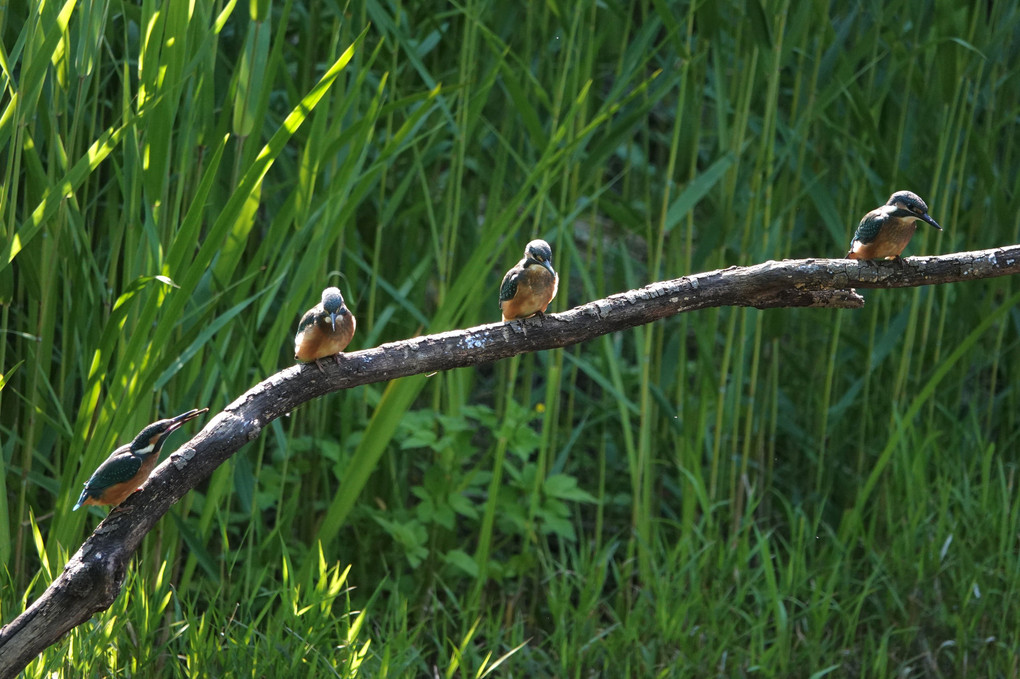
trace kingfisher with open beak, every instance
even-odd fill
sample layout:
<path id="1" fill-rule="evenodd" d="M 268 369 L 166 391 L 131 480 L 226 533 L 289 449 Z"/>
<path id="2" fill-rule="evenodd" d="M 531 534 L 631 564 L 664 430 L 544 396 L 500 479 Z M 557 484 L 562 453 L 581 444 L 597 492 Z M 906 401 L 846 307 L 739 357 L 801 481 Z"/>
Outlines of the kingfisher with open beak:
<path id="1" fill-rule="evenodd" d="M 86 483 L 80 497 L 73 510 L 85 505 L 118 505 L 139 488 L 152 472 L 158 460 L 161 449 L 168 436 L 186 422 L 208 411 L 208 408 L 190 410 L 173 418 L 159 420 L 145 427 L 132 442 L 116 449 L 95 471 Z"/>
<path id="2" fill-rule="evenodd" d="M 320 371 L 324 372 L 319 360 L 324 357 L 333 355 L 339 364 L 339 354 L 351 343 L 356 327 L 356 318 L 347 307 L 339 288 L 329 287 L 323 290 L 320 303 L 308 310 L 301 318 L 295 338 L 295 359 L 301 362 L 315 362 Z"/>
<path id="3" fill-rule="evenodd" d="M 503 322 L 543 314 L 557 292 L 558 286 L 558 275 L 553 268 L 551 247 L 545 240 L 537 239 L 529 242 L 524 251 L 524 257 L 505 274 L 500 287 L 499 300 Z"/>
<path id="4" fill-rule="evenodd" d="M 898 191 L 891 196 L 886 204 L 867 213 L 862 219 L 853 237 L 847 258 L 863 260 L 885 259 L 890 260 L 899 259 L 900 255 L 915 233 L 917 220 L 922 220 L 938 230 L 943 229 L 928 213 L 928 207 L 918 195 L 909 191 Z"/>

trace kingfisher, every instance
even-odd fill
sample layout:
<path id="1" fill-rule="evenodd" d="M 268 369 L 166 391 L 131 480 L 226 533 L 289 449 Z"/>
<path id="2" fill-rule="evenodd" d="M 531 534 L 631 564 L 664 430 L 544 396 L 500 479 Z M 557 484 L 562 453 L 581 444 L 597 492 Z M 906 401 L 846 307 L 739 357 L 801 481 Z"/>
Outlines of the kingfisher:
<path id="1" fill-rule="evenodd" d="M 558 290 L 558 275 L 553 268 L 551 247 L 545 240 L 537 239 L 529 242 L 525 248 L 523 258 L 505 274 L 500 287 L 499 300 L 503 322 L 543 314 Z"/>
<path id="2" fill-rule="evenodd" d="M 319 359 L 333 354 L 339 364 L 339 354 L 351 343 L 356 327 L 356 318 L 346 305 L 340 290 L 335 287 L 328 287 L 322 291 L 320 303 L 308 310 L 300 320 L 295 338 L 295 359 L 301 362 L 315 362 L 320 371 L 324 372 Z"/>
<path id="3" fill-rule="evenodd" d="M 208 408 L 190 410 L 172 418 L 159 420 L 145 427 L 131 442 L 116 449 L 95 471 L 84 485 L 84 489 L 73 511 L 84 505 L 118 505 L 139 488 L 152 472 L 158 460 L 161 449 L 168 436 L 186 422 L 208 411 Z"/>
<path id="4" fill-rule="evenodd" d="M 867 213 L 862 219 L 852 239 L 850 249 L 846 256 L 850 259 L 871 260 L 883 258 L 889 260 L 900 259 L 900 255 L 915 233 L 917 220 L 922 220 L 938 230 L 943 229 L 928 213 L 928 205 L 916 194 L 909 191 L 897 191 L 891 195 L 886 204 Z"/>

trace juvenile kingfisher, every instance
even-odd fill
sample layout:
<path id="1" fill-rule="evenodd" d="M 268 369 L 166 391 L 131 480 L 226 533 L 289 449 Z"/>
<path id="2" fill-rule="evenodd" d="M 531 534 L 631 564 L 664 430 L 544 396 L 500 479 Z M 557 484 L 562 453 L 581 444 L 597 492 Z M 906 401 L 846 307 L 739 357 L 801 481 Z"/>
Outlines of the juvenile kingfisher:
<path id="1" fill-rule="evenodd" d="M 162 446 L 170 434 L 186 422 L 208 411 L 208 408 L 190 410 L 173 418 L 159 420 L 145 427 L 132 442 L 116 449 L 95 471 L 86 483 L 80 497 L 73 510 L 85 505 L 118 505 L 142 485 L 151 473 L 157 463 Z"/>
<path id="2" fill-rule="evenodd" d="M 524 318 L 544 313 L 558 289 L 558 275 L 552 267 L 552 252 L 549 244 L 545 240 L 537 239 L 529 242 L 525 248 L 523 258 L 505 274 L 500 287 L 499 300 L 503 321 Z"/>
<path id="3" fill-rule="evenodd" d="M 335 287 L 329 287 L 323 290 L 320 303 L 308 310 L 301 318 L 295 338 L 295 359 L 301 362 L 315 362 L 320 371 L 324 372 L 319 361 L 323 357 L 334 355 L 339 364 L 339 354 L 351 343 L 356 327 L 356 319 L 346 305 L 339 289 Z"/>
<path id="4" fill-rule="evenodd" d="M 928 213 L 928 207 L 918 195 L 909 191 L 898 191 L 891 195 L 886 204 L 867 213 L 862 219 L 851 242 L 850 250 L 846 256 L 851 259 L 870 260 L 883 258 L 888 260 L 899 259 L 900 255 L 915 233 L 917 220 L 922 220 L 939 230 L 943 229 Z"/>

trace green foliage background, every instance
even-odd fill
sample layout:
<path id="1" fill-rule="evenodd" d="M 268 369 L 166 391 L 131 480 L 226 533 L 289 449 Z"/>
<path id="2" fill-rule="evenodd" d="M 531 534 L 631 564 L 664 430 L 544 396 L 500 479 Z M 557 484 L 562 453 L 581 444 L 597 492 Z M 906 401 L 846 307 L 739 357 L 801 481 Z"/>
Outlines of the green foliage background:
<path id="1" fill-rule="evenodd" d="M 151 420 L 200 406 L 217 411 L 259 380 L 290 364 L 294 324 L 327 284 L 339 284 L 359 321 L 353 348 L 497 320 L 497 284 L 531 236 L 550 240 L 562 281 L 553 311 L 664 278 L 776 257 L 842 257 L 858 218 L 900 188 L 920 193 L 946 231 L 920 230 L 906 254 L 979 249 L 1020 241 L 1020 9 L 1015 2 L 713 2 L 446 3 L 218 2 L 58 2 L 0 3 L 0 367 L 0 562 L 0 617 L 7 623 L 44 589 L 103 512 L 69 512 L 92 468 Z M 1020 316 L 1016 281 L 1007 278 L 912 290 L 869 290 L 864 311 L 721 309 L 697 312 L 563 350 L 330 395 L 276 422 L 174 509 L 145 541 L 118 602 L 32 663 L 27 676 L 481 676 L 489 670 L 512 676 L 1016 676 L 1020 663 L 1020 502 L 1016 493 L 1020 406 Z"/>

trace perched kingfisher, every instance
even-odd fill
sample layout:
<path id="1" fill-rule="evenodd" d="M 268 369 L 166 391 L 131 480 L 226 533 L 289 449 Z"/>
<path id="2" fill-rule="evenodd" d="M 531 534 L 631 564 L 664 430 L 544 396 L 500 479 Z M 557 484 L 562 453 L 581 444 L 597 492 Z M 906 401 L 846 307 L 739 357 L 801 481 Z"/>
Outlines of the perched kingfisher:
<path id="1" fill-rule="evenodd" d="M 525 248 L 523 258 L 505 274 L 500 287 L 499 300 L 503 322 L 543 314 L 558 290 L 558 275 L 552 267 L 552 252 L 549 244 L 545 240 L 537 239 L 529 242 Z"/>
<path id="2" fill-rule="evenodd" d="M 899 259 L 900 255 L 915 233 L 917 220 L 922 220 L 939 230 L 943 229 L 928 213 L 928 207 L 918 195 L 909 191 L 898 191 L 893 193 L 886 204 L 867 213 L 862 219 L 853 237 L 847 258 L 864 260 L 885 259 Z"/>
<path id="3" fill-rule="evenodd" d="M 186 422 L 208 411 L 208 408 L 190 410 L 173 418 L 159 420 L 145 427 L 132 442 L 116 449 L 95 471 L 86 483 L 80 497 L 73 510 L 85 505 L 118 505 L 142 485 L 151 473 L 157 463 L 161 449 L 168 436 Z"/>
<path id="4" fill-rule="evenodd" d="M 339 288 L 329 287 L 323 290 L 320 303 L 308 310 L 301 318 L 295 338 L 295 359 L 301 362 L 315 362 L 320 371 L 324 372 L 319 361 L 323 357 L 334 355 L 339 364 L 339 354 L 351 343 L 356 327 L 356 318 L 346 306 Z"/>

